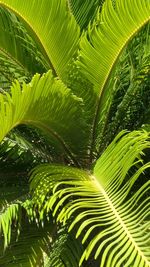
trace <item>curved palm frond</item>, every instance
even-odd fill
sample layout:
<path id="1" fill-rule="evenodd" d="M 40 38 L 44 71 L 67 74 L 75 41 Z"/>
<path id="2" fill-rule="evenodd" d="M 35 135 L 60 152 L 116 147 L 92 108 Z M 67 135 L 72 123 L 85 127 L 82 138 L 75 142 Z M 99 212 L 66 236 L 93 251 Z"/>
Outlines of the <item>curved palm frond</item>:
<path id="1" fill-rule="evenodd" d="M 147 132 L 134 131 L 125 135 L 125 131 L 118 135 L 98 160 L 94 168 L 94 173 L 92 174 L 86 172 L 78 169 L 54 165 L 39 166 L 33 173 L 31 177 L 31 187 L 33 191 L 33 198 L 41 210 L 41 214 L 52 209 L 55 216 L 57 216 L 57 220 L 65 224 L 68 219 L 72 221 L 69 231 L 76 227 L 76 237 L 81 236 L 82 240 L 87 246 L 80 261 L 80 266 L 84 260 L 87 260 L 91 254 L 94 255 L 95 259 L 99 258 L 100 266 L 121 267 L 119 266 L 150 267 L 150 248 L 149 235 L 150 223 L 149 219 L 150 213 L 150 203 L 149 199 L 150 187 L 150 181 L 145 182 L 138 190 L 132 190 L 133 186 L 143 172 L 150 167 L 149 163 L 140 167 L 135 173 L 131 172 L 131 168 L 142 163 L 141 155 L 144 149 L 150 147 L 149 136 Z M 39 200 L 38 195 L 44 196 Z"/>
<path id="2" fill-rule="evenodd" d="M 133 39 L 126 48 L 117 65 L 115 76 L 116 83 L 115 84 L 115 92 L 113 100 L 111 107 L 109 111 L 107 122 L 105 128 L 104 133 L 100 140 L 99 148 L 100 154 L 121 130 L 126 129 L 132 131 L 140 128 L 145 121 L 149 118 L 150 87 L 149 79 L 150 75 L 150 50 L 148 49 L 150 42 L 150 36 L 149 25 L 147 25 Z"/>
<path id="3" fill-rule="evenodd" d="M 65 75 L 66 67 L 76 52 L 79 40 L 79 36 L 80 32 L 79 28 L 73 16 L 68 12 L 66 4 L 66 0 L 61 0 L 55 1 L 43 0 L 39 2 L 32 0 L 32 3 L 30 0 L 26 1 L 24 5 L 19 1 L 6 0 L 0 1 L 0 5 L 10 9 L 13 11 L 25 21 L 32 30 L 36 37 L 39 43 L 43 49 L 50 67 L 62 78 Z M 35 18 L 35 13 L 37 15 Z"/>
<path id="4" fill-rule="evenodd" d="M 81 39 L 80 45 L 81 49 L 79 55 L 79 59 L 77 63 L 80 67 L 81 70 L 85 75 L 94 85 L 95 91 L 98 95 L 98 99 L 94 115 L 92 129 L 92 137 L 91 150 L 94 150 L 96 145 L 99 143 L 99 136 L 103 134 L 103 132 L 112 100 L 114 92 L 114 86 L 113 74 L 118 60 L 121 53 L 124 48 L 135 34 L 150 20 L 150 5 L 149 1 L 145 0 L 132 0 L 134 1 L 126 0 L 116 0 L 115 3 L 115 8 L 114 8 L 111 0 L 106 0 L 102 8 L 102 12 L 98 14 L 97 24 L 94 23 L 93 27 L 89 27 L 88 34 L 84 36 Z"/>
<path id="5" fill-rule="evenodd" d="M 77 163 L 76 156 L 78 154 L 85 156 L 87 148 L 86 135 L 85 128 L 86 130 L 84 119 L 81 100 L 72 94 L 70 90 L 66 88 L 62 82 L 53 78 L 51 71 L 41 77 L 39 74 L 35 75 L 30 84 L 23 84 L 23 90 L 20 85 L 16 80 L 11 89 L 11 96 L 7 93 L 4 95 L 0 94 L 0 140 L 2 140 L 7 134 L 12 129 L 20 124 L 32 125 L 40 129 L 49 135 L 49 139 L 55 140 L 54 144 L 58 145 L 62 148 L 62 153 L 68 155 L 71 159 Z M 76 124 L 77 120 L 79 124 Z"/>
<path id="6" fill-rule="evenodd" d="M 4 8 L 0 7 L 0 30 L 1 34 L 0 43 L 0 67 L 2 74 L 8 77 L 9 73 L 13 76 L 15 75 L 15 78 L 19 78 L 23 80 L 23 77 L 29 78 L 38 71 L 38 73 L 45 72 L 46 68 L 44 65 L 44 61 L 40 54 L 36 45 L 28 34 L 21 22 L 17 19 L 15 15 L 4 9 Z"/>

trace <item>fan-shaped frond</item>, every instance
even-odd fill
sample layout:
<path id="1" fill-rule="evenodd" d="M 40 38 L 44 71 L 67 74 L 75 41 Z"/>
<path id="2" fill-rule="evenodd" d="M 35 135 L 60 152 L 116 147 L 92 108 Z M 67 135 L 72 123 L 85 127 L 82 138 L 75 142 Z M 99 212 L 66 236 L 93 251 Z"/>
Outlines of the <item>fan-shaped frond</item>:
<path id="1" fill-rule="evenodd" d="M 134 173 L 130 171 L 133 166 L 139 165 L 142 161 L 140 157 L 144 149 L 150 146 L 149 139 L 149 135 L 145 132 L 135 132 L 124 135 L 124 132 L 118 135 L 115 140 L 111 143 L 95 165 L 93 174 L 77 169 L 54 165 L 39 166 L 33 173 L 31 186 L 34 190 L 33 197 L 34 201 L 41 207 L 41 213 L 48 212 L 51 207 L 58 221 L 65 223 L 68 219 L 72 221 L 69 230 L 77 225 L 76 237 L 81 236 L 83 244 L 87 242 L 87 247 L 84 252 L 81 259 L 80 264 L 82 264 L 83 260 L 87 260 L 91 254 L 94 254 L 95 259 L 99 258 L 100 266 L 121 267 L 119 266 L 150 267 L 150 249 L 149 234 L 150 223 L 149 219 L 150 213 L 150 203 L 149 199 L 150 187 L 150 181 L 145 182 L 136 192 L 132 191 L 133 186 L 143 171 L 150 167 L 150 164 L 143 165 Z M 39 194 L 44 197 L 38 199 Z"/>
<path id="2" fill-rule="evenodd" d="M 114 8 L 111 0 L 106 0 L 103 6 L 102 11 L 98 16 L 97 23 L 94 23 L 93 27 L 89 27 L 88 36 L 85 35 L 81 40 L 80 47 L 81 45 L 81 50 L 79 55 L 79 59 L 77 63 L 81 68 L 82 71 L 90 81 L 94 84 L 95 90 L 99 97 L 96 107 L 93 120 L 93 136 L 92 138 L 93 140 L 91 145 L 93 150 L 98 142 L 99 135 L 103 133 L 107 119 L 108 110 L 110 109 L 110 104 L 111 104 L 114 91 L 114 86 L 113 75 L 115 68 L 116 64 L 121 53 L 124 48 L 135 34 L 150 20 L 150 5 L 149 1 L 145 0 L 132 0 L 134 1 L 126 0 L 116 0 L 115 3 L 115 8 Z"/>
<path id="3" fill-rule="evenodd" d="M 59 145 L 62 149 L 62 153 L 67 154 L 74 161 L 76 161 L 75 156 L 77 154 L 83 156 L 87 149 L 85 129 L 82 129 L 85 124 L 83 118 L 82 104 L 81 100 L 72 94 L 70 90 L 65 87 L 61 81 L 54 79 L 50 71 L 40 78 L 40 75 L 35 75 L 30 84 L 23 84 L 23 88 L 22 91 L 18 82 L 14 83 L 11 89 L 11 96 L 8 94 L 4 95 L 0 94 L 0 141 L 4 138 L 9 131 L 20 124 L 27 124 L 32 125 L 41 129 L 51 138 L 55 140 L 56 145 Z"/>
<path id="4" fill-rule="evenodd" d="M 49 63 L 50 67 L 61 77 L 63 77 L 67 65 L 70 61 L 76 52 L 79 40 L 79 36 L 80 32 L 76 22 L 73 16 L 68 12 L 66 4 L 66 0 L 61 0 L 55 1 L 43 0 L 38 2 L 34 0 L 28 0 L 22 5 L 21 1 L 3 0 L 5 1 L 0 1 L 0 5 L 10 9 L 22 18 L 29 26 L 32 30 L 36 36 L 39 43 L 42 47 Z"/>

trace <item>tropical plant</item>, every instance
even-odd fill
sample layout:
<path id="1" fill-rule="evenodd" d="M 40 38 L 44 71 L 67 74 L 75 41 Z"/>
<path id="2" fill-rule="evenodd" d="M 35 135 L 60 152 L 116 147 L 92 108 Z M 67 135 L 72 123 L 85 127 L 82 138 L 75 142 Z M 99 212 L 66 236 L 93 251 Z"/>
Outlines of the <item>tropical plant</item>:
<path id="1" fill-rule="evenodd" d="M 148 156 L 144 157 L 150 149 L 150 139 L 149 132 L 145 130 L 149 123 L 149 102 L 150 96 L 149 85 L 150 63 L 149 36 L 150 2 L 146 0 L 75 0 L 27 0 L 23 2 L 19 0 L 0 0 L 0 67 L 1 71 L 0 84 L 1 89 L 0 100 L 0 162 L 0 266 L 7 267 L 28 267 L 32 266 L 57 267 L 97 266 L 104 267 L 150 267 L 150 190 L 149 169 L 150 165 Z"/>

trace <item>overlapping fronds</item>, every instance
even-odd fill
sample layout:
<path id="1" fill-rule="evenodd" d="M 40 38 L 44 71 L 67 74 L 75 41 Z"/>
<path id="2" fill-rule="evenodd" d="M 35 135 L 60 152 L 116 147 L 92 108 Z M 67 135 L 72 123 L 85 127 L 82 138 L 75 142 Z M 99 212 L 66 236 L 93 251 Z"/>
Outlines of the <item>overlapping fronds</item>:
<path id="1" fill-rule="evenodd" d="M 134 1 L 126 0 L 119 0 L 115 1 L 115 8 L 114 8 L 111 0 L 106 0 L 103 6 L 102 11 L 99 15 L 98 13 L 97 23 L 94 23 L 93 27 L 89 27 L 88 34 L 83 37 L 80 44 L 81 50 L 79 54 L 79 59 L 77 63 L 81 68 L 81 70 L 92 83 L 94 84 L 95 90 L 99 97 L 99 99 L 97 102 L 96 109 L 93 120 L 93 140 L 91 145 L 93 149 L 98 142 L 98 136 L 103 133 L 107 119 L 107 115 L 112 101 L 114 88 L 113 74 L 115 69 L 116 64 L 122 51 L 134 35 L 149 21 L 150 17 L 150 5 L 149 1 L 145 0 L 132 0 Z"/>
<path id="2" fill-rule="evenodd" d="M 99 141 L 99 150 L 101 154 L 104 147 L 106 147 L 120 131 L 124 129 L 131 130 L 139 129 L 143 123 L 149 120 L 149 113 L 150 91 L 150 36 L 150 32 L 149 25 L 146 25 L 133 39 L 129 44 L 120 58 L 116 68 L 115 77 L 115 93 L 111 107 L 109 111 L 107 121 L 105 125 L 105 130 Z"/>
<path id="3" fill-rule="evenodd" d="M 17 166 L 28 166 L 28 168 L 42 161 L 43 162 L 50 162 L 52 161 L 52 157 L 48 153 L 48 152 L 44 146 L 43 148 L 43 145 L 42 140 L 37 139 L 37 144 L 36 142 L 36 137 L 34 142 L 33 140 L 33 136 L 35 137 L 34 133 L 32 136 L 28 136 L 28 140 L 25 135 L 21 134 L 19 131 L 13 132 L 6 137 L 4 139 L 0 145 L 0 152 L 1 168 L 6 168 L 8 165 L 12 167 Z"/>
<path id="4" fill-rule="evenodd" d="M 13 61 L 10 57 L 6 56 L 6 54 L 2 53 L 0 53 L 0 74 L 1 72 L 0 81 L 0 87 L 2 90 L 9 91 L 10 86 L 11 86 L 13 81 L 16 79 L 21 83 L 24 81 L 30 81 L 31 77 L 24 69 L 20 67 L 20 65 Z"/>
<path id="5" fill-rule="evenodd" d="M 67 65 L 70 61 L 76 52 L 79 39 L 80 30 L 73 16 L 69 13 L 67 9 L 66 0 L 61 0 L 55 1 L 43 0 L 39 2 L 34 0 L 30 0 L 26 1 L 23 5 L 20 1 L 4 0 L 5 1 L 0 1 L 0 5 L 10 9 L 22 18 L 29 26 L 32 30 L 36 36 L 42 47 L 49 63 L 49 66 L 53 68 L 54 72 L 57 72 L 58 76 L 63 77 Z"/>
<path id="6" fill-rule="evenodd" d="M 134 105 L 138 120 L 143 120 L 144 114 L 149 115 L 148 81 L 149 77 L 149 30 L 147 26 L 150 18 L 150 4 L 149 0 L 44 0 L 0 0 L 0 143 L 0 218 L 0 267 L 33 267 L 37 266 L 52 267 L 88 266 L 113 267 L 150 267 L 150 180 L 146 175 L 149 171 L 150 163 L 143 164 L 142 156 L 150 147 L 150 136 L 146 131 L 121 132 L 108 147 L 113 135 L 133 120 Z M 118 89 L 117 72 L 116 66 L 125 47 L 127 47 L 125 55 L 128 70 L 123 72 L 121 77 L 126 76 L 125 82 L 126 86 L 120 100 L 110 109 L 115 94 Z M 133 111 L 127 119 L 127 123 L 123 124 L 121 115 L 125 114 L 128 106 Z M 141 95 L 147 98 L 140 109 L 138 102 Z M 144 38 L 131 39 L 142 29 Z M 8 91 L 9 85 L 16 78 L 18 79 Z M 32 167 L 39 162 L 44 164 L 37 166 L 31 171 Z M 97 161 L 98 155 L 107 147 L 105 151 Z M 95 160 L 96 162 L 94 169 L 89 171 Z M 132 106 L 130 100 L 136 95 Z M 142 43 L 141 53 L 139 56 L 139 47 Z M 137 116 L 141 110 L 143 117 Z M 48 68 L 52 69 L 41 76 Z M 39 72 L 35 75 L 31 81 L 32 74 Z M 114 113 L 110 114 L 114 107 Z"/>
<path id="7" fill-rule="evenodd" d="M 110 138 L 112 139 L 114 134 L 116 134 L 123 129 L 129 129 L 131 130 L 140 128 L 143 123 L 149 118 L 149 113 L 150 91 L 150 83 L 149 85 L 150 79 L 149 81 L 150 73 L 150 57 L 145 60 L 144 59 L 139 69 L 135 70 L 133 79 L 131 82 L 122 99 L 118 105 L 115 112 L 113 114 L 113 110 L 114 106 L 111 111 L 110 109 L 110 114 L 112 117 L 112 121 L 108 124 L 101 142 L 105 144 L 110 142 Z M 119 92 L 118 93 L 115 98 L 115 100 L 117 100 L 117 96 L 119 96 Z M 114 105 L 115 107 L 115 102 Z"/>
<path id="8" fill-rule="evenodd" d="M 150 164 L 141 165 L 142 161 L 141 156 L 144 149 L 150 147 L 149 137 L 148 133 L 136 131 L 126 134 L 123 132 L 116 137 L 96 163 L 93 174 L 77 169 L 54 165 L 48 165 L 37 167 L 33 173 L 31 185 L 33 192 L 34 200 L 40 208 L 42 213 L 47 212 L 51 209 L 53 210 L 53 215 L 56 216 L 58 221 L 65 223 L 68 219 L 72 221 L 69 231 L 76 226 L 76 237 L 82 236 L 82 243 L 88 243 L 80 261 L 80 266 L 84 260 L 87 260 L 91 254 L 94 255 L 95 259 L 99 259 L 101 267 L 105 266 L 118 267 L 123 266 L 144 267 L 150 267 L 150 248 L 149 235 L 150 223 L 149 219 L 150 211 L 150 203 L 149 199 L 150 191 L 150 181 L 145 182 L 136 192 L 132 190 L 133 186 L 143 172 L 150 167 Z M 142 165 L 134 172 L 133 171 L 133 166 Z M 40 194 L 41 198 L 37 198 Z"/>
<path id="9" fill-rule="evenodd" d="M 141 0 L 135 0 L 132 2 L 128 0 L 116 0 L 116 7 L 114 10 L 111 0 L 106 0 L 103 6 L 102 11 L 99 15 L 97 21 L 97 25 L 94 24 L 94 26 L 89 28 L 88 34 L 88 38 L 90 38 L 90 43 L 85 35 L 81 40 L 80 47 L 81 45 L 80 57 L 80 61 L 77 63 L 82 66 L 82 69 L 91 81 L 95 84 L 98 94 L 101 94 L 111 73 L 120 54 L 122 50 L 133 36 L 149 21 L 150 17 L 150 7 L 149 3 L 145 0 L 141 3 Z"/>
<path id="10" fill-rule="evenodd" d="M 10 243 L 12 236 L 15 230 L 15 238 L 17 238 L 20 232 L 21 224 L 22 212 L 23 205 L 27 198 L 28 198 L 29 186 L 26 177 L 25 173 L 20 172 L 16 169 L 14 169 L 14 173 L 12 170 L 8 164 L 7 169 L 7 171 L 1 168 L 0 169 L 0 240 L 1 238 L 0 247 L 0 253 L 7 248 Z"/>
<path id="11" fill-rule="evenodd" d="M 85 29 L 89 23 L 95 19 L 95 16 L 98 10 L 102 5 L 104 1 L 105 0 L 81 0 L 83 1 L 77 0 L 68 0 L 68 4 L 71 11 L 75 17 L 75 18 L 77 22 L 80 26 L 81 29 L 85 30 Z"/>
<path id="12" fill-rule="evenodd" d="M 48 136 L 54 139 L 56 144 L 58 143 L 61 148 L 62 146 L 62 153 L 65 154 L 66 153 L 71 159 L 76 161 L 75 155 L 79 154 L 83 156 L 85 152 L 86 146 L 86 137 L 85 128 L 83 128 L 84 123 L 83 118 L 82 104 L 81 100 L 72 94 L 70 90 L 65 87 L 62 82 L 57 80 L 53 78 L 50 70 L 47 74 L 44 74 L 40 79 L 40 75 L 35 75 L 30 84 L 25 84 L 24 82 L 22 90 L 18 82 L 14 83 L 11 89 L 11 96 L 7 93 L 4 95 L 0 94 L 0 141 L 6 136 L 9 131 L 20 124 L 27 124 L 32 125 L 39 128 L 49 135 Z M 78 124 L 75 123 L 78 121 Z"/>

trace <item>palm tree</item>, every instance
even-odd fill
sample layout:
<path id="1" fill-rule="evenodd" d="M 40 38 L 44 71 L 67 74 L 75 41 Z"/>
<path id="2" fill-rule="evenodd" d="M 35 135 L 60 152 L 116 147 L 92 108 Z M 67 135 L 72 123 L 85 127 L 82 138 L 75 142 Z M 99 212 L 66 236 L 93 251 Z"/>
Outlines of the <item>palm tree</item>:
<path id="1" fill-rule="evenodd" d="M 150 223 L 149 217 L 150 213 L 149 194 L 150 184 L 148 171 L 150 163 L 145 161 L 143 156 L 149 148 L 150 142 L 148 129 L 149 99 L 149 37 L 150 2 L 146 0 L 109 0 L 103 1 L 86 0 L 82 1 L 76 0 L 46 0 L 36 1 L 27 0 L 23 3 L 18 0 L 0 0 L 1 11 L 0 24 L 0 64 L 1 72 L 0 85 L 1 89 L 0 102 L 1 179 L 0 206 L 0 266 L 27 266 L 74 267 L 78 266 L 123 267 L 150 267 L 150 241 L 149 237 Z"/>

